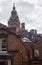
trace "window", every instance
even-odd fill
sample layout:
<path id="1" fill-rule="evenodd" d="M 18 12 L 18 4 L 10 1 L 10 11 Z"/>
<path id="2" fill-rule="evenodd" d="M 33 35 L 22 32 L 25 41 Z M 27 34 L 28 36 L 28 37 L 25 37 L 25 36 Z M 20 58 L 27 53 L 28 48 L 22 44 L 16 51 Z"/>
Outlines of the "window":
<path id="1" fill-rule="evenodd" d="M 8 63 L 8 65 L 11 65 L 11 60 L 9 58 Z"/>
<path id="2" fill-rule="evenodd" d="M 39 57 L 39 50 L 34 50 L 34 55 L 35 57 Z"/>
<path id="3" fill-rule="evenodd" d="M 2 40 L 0 38 L 0 52 L 2 49 Z"/>
<path id="4" fill-rule="evenodd" d="M 33 34 L 32 37 L 31 35 L 32 39 L 34 39 Z"/>
<path id="5" fill-rule="evenodd" d="M 6 39 L 0 39 L 0 53 L 6 53 L 7 51 L 7 44 Z"/>

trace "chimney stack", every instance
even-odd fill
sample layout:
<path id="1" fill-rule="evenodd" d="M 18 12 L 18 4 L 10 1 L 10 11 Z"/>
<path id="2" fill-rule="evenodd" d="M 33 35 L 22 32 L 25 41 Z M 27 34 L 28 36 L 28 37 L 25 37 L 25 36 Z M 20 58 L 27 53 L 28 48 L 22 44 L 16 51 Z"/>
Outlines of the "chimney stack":
<path id="1" fill-rule="evenodd" d="M 33 29 L 32 29 L 29 31 L 33 34 L 37 34 L 37 30 Z"/>
<path id="2" fill-rule="evenodd" d="M 21 30 L 25 30 L 25 23 L 21 23 Z"/>

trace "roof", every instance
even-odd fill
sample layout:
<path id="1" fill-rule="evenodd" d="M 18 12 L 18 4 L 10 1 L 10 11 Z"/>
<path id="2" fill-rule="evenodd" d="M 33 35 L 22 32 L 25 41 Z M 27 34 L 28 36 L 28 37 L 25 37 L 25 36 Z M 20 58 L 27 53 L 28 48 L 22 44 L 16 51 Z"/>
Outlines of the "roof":
<path id="1" fill-rule="evenodd" d="M 24 42 L 33 42 L 31 41 L 30 40 L 30 39 L 26 37 L 23 37 L 22 40 Z"/>
<path id="2" fill-rule="evenodd" d="M 5 27 L 3 28 L 7 27 L 7 26 L 1 23 L 0 24 L 0 28 L 2 28 Z"/>

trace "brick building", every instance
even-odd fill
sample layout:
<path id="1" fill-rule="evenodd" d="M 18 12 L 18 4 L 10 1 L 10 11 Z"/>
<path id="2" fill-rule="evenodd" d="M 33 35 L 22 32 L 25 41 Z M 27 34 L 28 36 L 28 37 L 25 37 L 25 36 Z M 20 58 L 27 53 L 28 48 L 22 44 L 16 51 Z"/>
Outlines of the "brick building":
<path id="1" fill-rule="evenodd" d="M 7 27 L 4 28 L 4 24 L 3 26 L 2 24 L 3 27 L 0 28 L 0 65 L 4 65 L 2 64 L 7 65 L 15 65 L 13 64 L 17 65 L 21 65 L 22 64 L 22 60 L 26 58 L 24 57 L 27 56 L 26 53 L 26 49 L 22 42 L 19 38 L 15 33 L 13 33 L 7 29 Z"/>
<path id="2" fill-rule="evenodd" d="M 15 8 L 15 6 L 13 6 L 13 11 L 12 9 L 11 15 L 8 22 L 8 26 L 4 25 L 0 23 L 0 65 L 34 65 L 35 63 L 41 65 L 42 65 L 41 63 L 42 59 L 42 43 L 41 39 L 42 41 L 42 36 L 37 34 L 37 31 L 33 29 L 32 31 L 31 29 L 29 33 L 25 28 L 25 23 L 21 23 L 21 27 L 20 28 L 20 23 L 19 18 L 17 12 Z"/>

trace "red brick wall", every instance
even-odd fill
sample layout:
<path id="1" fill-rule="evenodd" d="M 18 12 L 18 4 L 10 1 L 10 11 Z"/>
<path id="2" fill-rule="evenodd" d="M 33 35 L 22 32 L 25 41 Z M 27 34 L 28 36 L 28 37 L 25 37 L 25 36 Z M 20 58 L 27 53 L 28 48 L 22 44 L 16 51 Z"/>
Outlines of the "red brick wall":
<path id="1" fill-rule="evenodd" d="M 39 58 L 41 58 L 42 60 L 42 41 L 39 41 L 35 46 L 35 50 L 36 48 L 39 52 Z"/>
<path id="2" fill-rule="evenodd" d="M 22 41 L 18 39 L 20 38 L 18 38 L 14 35 L 10 34 L 8 37 L 8 50 L 11 51 L 19 50 L 19 52 L 15 53 L 14 57 L 14 61 L 15 65 L 21 65 L 22 64 L 22 60 L 28 59 L 27 58 L 27 53 L 26 48 L 23 43 L 24 42 L 20 42 Z"/>

